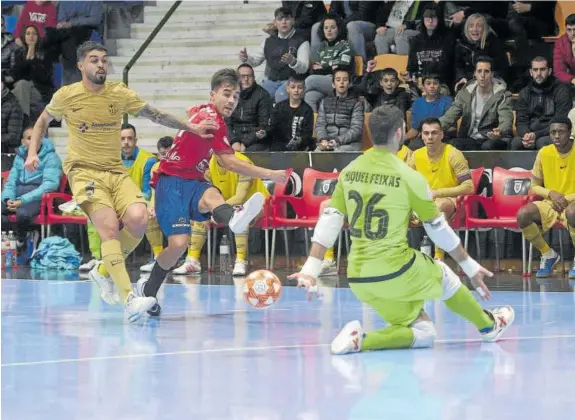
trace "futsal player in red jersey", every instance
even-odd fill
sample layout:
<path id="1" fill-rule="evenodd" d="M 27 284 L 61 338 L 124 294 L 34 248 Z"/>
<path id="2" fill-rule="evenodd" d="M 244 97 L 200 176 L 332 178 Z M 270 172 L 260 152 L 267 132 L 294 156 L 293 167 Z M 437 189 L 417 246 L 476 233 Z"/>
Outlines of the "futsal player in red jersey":
<path id="1" fill-rule="evenodd" d="M 270 180 L 281 183 L 286 181 L 286 170 L 271 170 L 255 166 L 236 158 L 229 141 L 227 128 L 224 118 L 231 116 L 238 103 L 239 97 L 239 77 L 234 69 L 223 69 L 214 74 L 211 81 L 210 104 L 193 107 L 189 111 L 189 122 L 210 129 L 213 133 L 212 138 L 203 138 L 188 132 L 180 131 L 166 157 L 161 163 L 152 180 L 155 190 L 155 208 L 156 218 L 162 231 L 168 238 L 168 245 L 157 257 L 149 278 L 139 280 L 137 289 L 141 296 L 155 297 L 165 278 L 189 245 L 190 225 L 191 221 L 203 222 L 213 218 L 215 222 L 228 226 L 233 233 L 245 232 L 251 222 L 261 211 L 265 200 L 261 193 L 256 193 L 242 206 L 234 208 L 225 202 L 219 190 L 213 186 L 205 179 L 204 174 L 209 167 L 210 157 L 215 153 L 219 165 L 228 170 L 246 176 Z M 148 311 L 150 315 L 160 315 L 161 309 L 158 303 Z"/>

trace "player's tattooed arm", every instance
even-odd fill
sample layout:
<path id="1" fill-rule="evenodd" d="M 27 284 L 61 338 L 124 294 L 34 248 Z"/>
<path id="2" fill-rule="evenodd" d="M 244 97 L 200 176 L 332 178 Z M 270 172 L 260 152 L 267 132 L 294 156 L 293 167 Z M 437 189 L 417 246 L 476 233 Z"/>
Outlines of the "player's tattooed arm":
<path id="1" fill-rule="evenodd" d="M 172 115 L 151 106 L 148 104 L 139 112 L 138 116 L 146 118 L 160 125 L 167 127 L 190 132 L 205 138 L 213 138 L 213 133 L 218 127 L 217 123 L 213 120 L 207 119 L 202 120 L 199 124 L 193 124 L 182 120 Z"/>
<path id="2" fill-rule="evenodd" d="M 158 124 L 166 127 L 175 129 L 179 130 L 190 131 L 190 124 L 185 121 L 178 118 L 170 114 L 153 107 L 148 104 L 139 112 L 138 116 L 146 118 Z"/>

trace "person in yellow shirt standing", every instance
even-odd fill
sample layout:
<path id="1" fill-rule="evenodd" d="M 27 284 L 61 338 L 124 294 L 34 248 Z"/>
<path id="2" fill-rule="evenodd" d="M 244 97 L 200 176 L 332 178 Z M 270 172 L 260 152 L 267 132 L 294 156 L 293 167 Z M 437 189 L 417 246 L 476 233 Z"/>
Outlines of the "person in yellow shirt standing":
<path id="1" fill-rule="evenodd" d="M 232 206 L 243 205 L 254 193 L 259 192 L 266 197 L 270 194 L 261 179 L 243 176 L 225 169 L 218 164 L 214 154 L 210 159 L 209 169 L 206 173 L 206 176 L 213 186 L 220 190 L 226 203 Z M 200 255 L 207 238 L 207 223 L 193 222 L 191 230 L 190 244 L 188 250 L 188 254 L 184 263 L 179 267 L 172 271 L 173 274 L 181 275 L 201 272 Z M 236 259 L 233 271 L 233 276 L 241 276 L 246 275 L 247 269 L 247 255 L 248 231 L 235 235 L 236 253 Z M 253 162 L 246 156 L 241 153 L 236 151 L 234 156 L 248 163 L 253 165 Z"/>
<path id="2" fill-rule="evenodd" d="M 440 211 L 444 213 L 446 220 L 451 220 L 456 212 L 456 201 L 458 196 L 473 194 L 474 188 L 468 163 L 462 152 L 450 145 L 443 143 L 443 133 L 439 119 L 431 116 L 422 122 L 421 134 L 425 147 L 415 151 L 408 162 L 409 166 L 422 174 L 430 185 L 432 197 Z M 444 258 L 444 251 L 436 246 L 434 258 L 441 260 Z"/>
<path id="3" fill-rule="evenodd" d="M 575 158 L 574 141 L 570 137 L 572 126 L 571 119 L 564 117 L 555 117 L 550 124 L 550 134 L 553 144 L 541 148 L 537 155 L 532 172 L 531 192 L 544 200 L 529 203 L 522 207 L 517 214 L 517 222 L 525 238 L 536 248 L 541 252 L 541 258 L 540 267 L 536 274 L 537 277 L 547 277 L 551 275 L 555 264 L 560 261 L 560 257 L 549 245 L 544 239 L 543 234 L 550 229 L 559 221 L 568 229 L 572 240 L 575 245 Z M 570 279 L 575 279 L 575 259 L 568 275 Z"/>
<path id="4" fill-rule="evenodd" d="M 138 296 L 133 292 L 131 282 L 125 264 L 125 259 L 138 245 L 145 233 L 148 222 L 148 213 L 145 200 L 140 190 L 128 175 L 121 159 L 121 145 L 119 141 L 122 119 L 124 113 L 147 118 L 166 127 L 193 132 L 204 137 L 212 137 L 211 132 L 218 127 L 213 120 L 206 120 L 196 126 L 163 112 L 142 101 L 136 93 L 120 82 L 106 82 L 108 63 L 107 49 L 97 42 L 87 41 L 77 49 L 78 66 L 82 74 L 81 82 L 70 84 L 58 90 L 35 124 L 25 166 L 27 171 L 34 172 L 39 165 L 38 150 L 51 119 L 61 120 L 65 118 L 68 131 L 67 157 L 63 165 L 63 169 L 68 178 L 74 199 L 90 219 L 102 239 L 101 254 L 103 262 L 90 271 L 89 276 L 100 289 L 102 299 L 109 304 L 124 304 L 126 319 L 133 323 L 154 306 L 157 302 L 156 298 Z"/>

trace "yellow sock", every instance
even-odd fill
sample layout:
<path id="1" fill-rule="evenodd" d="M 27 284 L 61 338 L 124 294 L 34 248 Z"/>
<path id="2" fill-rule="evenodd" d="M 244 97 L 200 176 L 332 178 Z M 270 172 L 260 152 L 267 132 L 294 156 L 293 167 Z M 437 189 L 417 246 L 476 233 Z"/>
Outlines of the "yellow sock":
<path id="1" fill-rule="evenodd" d="M 329 260 L 334 261 L 334 249 L 335 248 L 331 247 L 327 249 L 324 256 L 324 260 Z"/>
<path id="2" fill-rule="evenodd" d="M 163 248 L 163 236 L 160 227 L 155 219 L 150 219 L 145 235 L 152 249 L 154 257 L 155 258 L 162 252 Z"/>
<path id="3" fill-rule="evenodd" d="M 193 222 L 191 230 L 190 244 L 188 250 L 188 257 L 198 260 L 200 259 L 201 252 L 207 238 L 206 227 L 203 223 Z"/>
<path id="4" fill-rule="evenodd" d="M 136 238 L 129 232 L 124 227 L 119 233 L 119 240 L 124 259 L 124 261 L 138 245 L 141 241 L 142 238 Z M 107 277 L 111 276 L 106 265 L 101 263 L 97 271 L 103 276 Z M 102 259 L 103 257 L 103 250 L 102 252 Z"/>
<path id="5" fill-rule="evenodd" d="M 235 234 L 236 254 L 236 258 L 237 260 L 246 261 L 247 259 L 248 234 L 247 232 L 239 234 Z"/>
<path id="6" fill-rule="evenodd" d="M 524 236 L 531 244 L 543 254 L 544 254 L 550 251 L 550 247 L 549 246 L 543 237 L 540 228 L 534 223 L 532 223 L 526 227 L 521 229 Z"/>
<path id="7" fill-rule="evenodd" d="M 445 257 L 445 251 L 440 248 L 436 246 L 435 249 L 435 253 L 434 258 L 443 261 Z"/>
<path id="8" fill-rule="evenodd" d="M 101 245 L 101 250 L 103 263 L 99 267 L 106 266 L 106 273 L 110 273 L 111 278 L 117 286 L 124 301 L 125 301 L 128 295 L 132 290 L 131 281 L 126 269 L 124 255 L 122 251 L 121 245 L 119 240 L 114 239 L 112 240 L 104 241 Z"/>

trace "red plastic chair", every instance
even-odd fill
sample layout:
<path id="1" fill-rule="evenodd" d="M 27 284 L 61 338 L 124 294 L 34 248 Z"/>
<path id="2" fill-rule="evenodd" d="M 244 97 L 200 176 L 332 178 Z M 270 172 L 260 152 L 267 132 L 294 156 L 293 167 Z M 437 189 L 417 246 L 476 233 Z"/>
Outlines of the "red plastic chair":
<path id="1" fill-rule="evenodd" d="M 464 196 L 465 222 L 466 233 L 465 246 L 467 250 L 469 230 L 475 230 L 477 236 L 477 230 L 483 228 L 493 228 L 495 237 L 497 265 L 499 262 L 497 228 L 519 230 L 516 217 L 519 209 L 530 201 L 533 197 L 529 194 L 531 182 L 531 171 L 512 171 L 497 167 L 493 169 L 492 196 L 488 197 L 477 195 Z M 522 253 L 523 275 L 526 271 L 526 252 L 525 241 L 522 240 Z M 477 217 L 477 210 L 480 203 L 488 216 L 483 219 Z"/>
<path id="2" fill-rule="evenodd" d="M 271 203 L 274 196 L 286 196 L 290 182 L 290 178 L 293 172 L 293 168 L 288 168 L 286 171 L 287 182 L 283 183 L 273 183 L 273 191 L 270 191 L 271 194 L 265 199 L 262 215 L 251 228 L 261 229 L 265 231 L 265 253 L 266 269 L 269 269 L 269 249 L 269 230 L 271 227 Z M 215 263 L 217 236 L 217 229 L 225 227 L 224 225 L 210 221 L 208 225 L 207 237 L 208 241 L 207 247 L 208 249 L 208 269 L 210 272 L 215 265 Z M 267 184 L 268 190 L 270 189 L 270 185 Z M 213 231 L 213 239 L 212 236 L 211 231 Z"/>
<path id="3" fill-rule="evenodd" d="M 50 236 L 51 232 L 51 226 L 61 224 L 72 224 L 87 225 L 87 216 L 72 216 L 59 214 L 55 212 L 54 208 L 56 199 L 60 199 L 66 202 L 73 199 L 72 195 L 64 192 L 67 186 L 67 179 L 65 175 L 62 176 L 59 192 L 55 193 L 49 193 L 45 195 L 46 214 L 47 236 Z"/>
<path id="4" fill-rule="evenodd" d="M 271 257 L 270 269 L 273 269 L 275 253 L 275 247 L 276 231 L 279 229 L 284 231 L 284 240 L 286 251 L 286 256 L 289 266 L 289 249 L 286 229 L 295 228 L 305 228 L 305 233 L 306 249 L 308 244 L 307 229 L 314 228 L 318 220 L 320 207 L 322 202 L 327 200 L 331 197 L 338 179 L 339 173 L 317 171 L 311 168 L 306 168 L 303 174 L 302 197 L 296 197 L 283 195 L 273 196 L 271 203 L 271 222 L 272 234 Z M 296 218 L 288 218 L 286 215 L 287 204 L 291 205 L 296 214 Z"/>
<path id="5" fill-rule="evenodd" d="M 458 230 L 465 229 L 465 223 L 464 196 L 458 196 L 456 200 L 456 211 L 452 221 L 450 222 L 451 226 L 454 230 Z M 471 177 L 474 189 L 474 194 L 476 195 L 478 191 L 480 182 L 485 170 L 484 166 L 479 168 L 473 169 L 471 171 Z"/>

